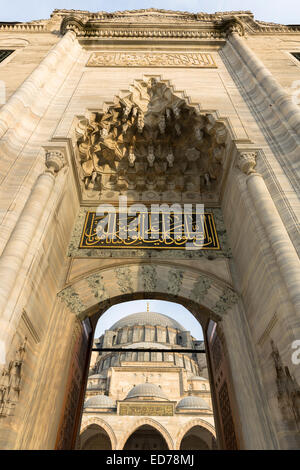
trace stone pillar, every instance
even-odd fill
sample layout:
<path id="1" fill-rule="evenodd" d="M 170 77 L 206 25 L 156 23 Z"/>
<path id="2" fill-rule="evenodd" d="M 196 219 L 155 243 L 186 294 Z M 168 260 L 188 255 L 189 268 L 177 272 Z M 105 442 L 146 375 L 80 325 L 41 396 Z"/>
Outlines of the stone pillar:
<path id="1" fill-rule="evenodd" d="M 241 153 L 238 158 L 237 165 L 240 170 L 248 176 L 246 182 L 248 190 L 250 196 L 261 225 L 263 228 L 275 257 L 277 265 L 283 279 L 291 302 L 297 313 L 300 314 L 300 260 L 274 203 L 261 174 L 255 172 L 254 168 L 256 165 L 256 152 L 249 152 L 247 153 Z"/>
<path id="2" fill-rule="evenodd" d="M 36 94 L 45 84 L 49 78 L 49 72 L 55 72 L 56 69 L 61 61 L 63 61 L 64 56 L 70 53 L 72 47 L 75 42 L 76 36 L 75 32 L 69 30 L 50 51 L 47 55 L 18 89 L 10 98 L 0 111 L 0 140 L 10 126 L 16 121 L 16 116 L 19 124 L 19 113 L 34 100 Z"/>
<path id="3" fill-rule="evenodd" d="M 270 72 L 249 47 L 246 42 L 241 36 L 242 32 L 237 28 L 234 27 L 228 30 L 229 34 L 228 39 L 231 44 L 252 73 L 255 78 L 267 95 L 277 107 L 290 127 L 296 134 L 300 135 L 300 110 L 298 106 L 294 104 L 291 98 L 273 76 Z"/>
<path id="4" fill-rule="evenodd" d="M 15 226 L 0 258 L 0 339 L 9 345 L 9 339 L 13 331 L 9 331 L 12 329 L 11 318 L 12 313 L 10 309 L 5 310 L 16 281 L 19 272 L 25 259 L 26 254 L 31 243 L 48 201 L 51 196 L 55 181 L 55 176 L 64 165 L 64 158 L 61 152 L 51 151 L 46 154 L 46 165 L 47 169 L 37 179 L 32 189 L 31 193 Z"/>

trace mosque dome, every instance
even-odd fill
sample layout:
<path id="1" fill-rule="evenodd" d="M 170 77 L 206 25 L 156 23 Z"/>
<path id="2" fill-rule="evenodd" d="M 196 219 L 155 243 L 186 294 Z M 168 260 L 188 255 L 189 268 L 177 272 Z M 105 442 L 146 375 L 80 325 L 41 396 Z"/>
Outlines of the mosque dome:
<path id="1" fill-rule="evenodd" d="M 203 409 L 210 410 L 209 404 L 203 399 L 197 396 L 187 396 L 180 400 L 177 405 L 177 409 Z"/>
<path id="2" fill-rule="evenodd" d="M 126 398 L 126 399 L 146 397 L 151 398 L 158 398 L 166 400 L 168 400 L 167 396 L 165 394 L 160 387 L 154 384 L 148 383 L 143 383 L 132 388 L 129 392 Z"/>
<path id="3" fill-rule="evenodd" d="M 173 319 L 163 314 L 158 313 L 154 312 L 138 312 L 140 313 L 135 313 L 127 316 L 121 319 L 114 324 L 109 330 L 116 330 L 124 327 L 138 325 L 147 325 L 156 326 L 171 327 L 177 330 L 186 331 L 185 328 Z"/>
<path id="4" fill-rule="evenodd" d="M 84 408 L 116 408 L 116 404 L 114 400 L 113 400 L 109 397 L 105 395 L 97 395 L 90 397 L 85 403 Z"/>

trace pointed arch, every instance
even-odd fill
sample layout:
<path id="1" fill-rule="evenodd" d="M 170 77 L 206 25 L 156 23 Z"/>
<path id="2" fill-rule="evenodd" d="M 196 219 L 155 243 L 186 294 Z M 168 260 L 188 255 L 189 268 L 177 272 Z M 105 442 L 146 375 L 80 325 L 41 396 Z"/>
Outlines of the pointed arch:
<path id="1" fill-rule="evenodd" d="M 194 314 L 199 311 L 199 306 L 218 322 L 228 309 L 232 308 L 238 301 L 238 295 L 229 283 L 217 277 L 212 273 L 204 272 L 186 265 L 170 262 L 140 263 L 128 262 L 119 264 L 90 273 L 84 274 L 60 292 L 57 296 L 66 303 L 71 311 L 77 315 L 81 320 L 92 315 L 97 311 L 103 312 L 116 303 L 129 299 L 140 298 L 144 295 L 182 303 Z"/>
<path id="2" fill-rule="evenodd" d="M 175 449 L 179 451 L 182 440 L 188 431 L 192 429 L 193 427 L 198 426 L 203 428 L 207 430 L 216 440 L 216 435 L 215 428 L 211 424 L 204 420 L 200 418 L 196 418 L 189 421 L 181 428 L 177 435 L 175 442 Z"/>
<path id="3" fill-rule="evenodd" d="M 111 444 L 112 450 L 115 450 L 117 441 L 115 434 L 112 428 L 107 422 L 100 418 L 96 416 L 92 416 L 83 421 L 79 438 L 83 435 L 83 434 L 90 426 L 94 424 L 98 426 L 104 430 L 107 434 L 110 440 Z"/>
<path id="4" fill-rule="evenodd" d="M 130 436 L 139 428 L 144 425 L 148 425 L 152 427 L 158 431 L 162 436 L 165 440 L 169 450 L 174 450 L 174 445 L 173 440 L 167 429 L 158 422 L 151 418 L 145 417 L 137 420 L 131 427 L 127 432 L 119 441 L 117 445 L 117 450 L 122 450 Z"/>

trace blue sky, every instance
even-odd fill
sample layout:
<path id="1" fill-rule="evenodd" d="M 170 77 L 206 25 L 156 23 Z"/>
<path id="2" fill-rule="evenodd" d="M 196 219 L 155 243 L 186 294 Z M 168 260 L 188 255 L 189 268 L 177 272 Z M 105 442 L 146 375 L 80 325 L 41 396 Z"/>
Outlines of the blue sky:
<path id="1" fill-rule="evenodd" d="M 49 18 L 50 14 L 55 8 L 66 9 L 77 9 L 93 11 L 112 11 L 129 9 L 152 8 L 156 8 L 197 12 L 204 12 L 211 13 L 218 11 L 249 10 L 252 11 L 257 19 L 264 21 L 268 21 L 286 24 L 300 24 L 300 0 L 250 0 L 246 1 L 236 0 L 210 0 L 210 2 L 198 0 L 129 0 L 125 1 L 115 0 L 81 0 L 9 0 L 0 0 L 1 12 L 0 17 L 0 21 L 29 21 L 35 19 L 42 19 Z"/>
<path id="2" fill-rule="evenodd" d="M 149 300 L 149 311 L 162 313 L 173 318 L 188 330 L 189 330 L 196 339 L 203 339 L 202 329 L 199 323 L 187 309 L 180 305 L 172 302 L 153 300 Z M 104 313 L 98 323 L 96 328 L 95 337 L 99 337 L 105 330 L 110 328 L 117 320 L 132 313 L 142 312 L 147 311 L 147 300 L 136 300 L 138 301 L 126 302 L 113 306 Z"/>

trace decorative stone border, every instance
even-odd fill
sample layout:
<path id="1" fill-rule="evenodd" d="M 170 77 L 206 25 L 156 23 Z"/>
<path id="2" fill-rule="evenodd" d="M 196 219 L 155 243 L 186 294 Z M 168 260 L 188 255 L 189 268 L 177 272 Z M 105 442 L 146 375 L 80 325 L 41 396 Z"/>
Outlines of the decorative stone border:
<path id="1" fill-rule="evenodd" d="M 57 296 L 64 302 L 75 315 L 82 319 L 95 311 L 95 307 L 103 311 L 115 303 L 122 301 L 122 296 L 131 299 L 137 294 L 146 293 L 152 296 L 158 295 L 163 296 L 165 300 L 178 301 L 184 300 L 185 305 L 191 304 L 196 312 L 203 307 L 213 314 L 216 319 L 220 319 L 231 308 L 238 302 L 238 295 L 229 285 L 209 275 L 182 266 L 178 266 L 174 263 L 154 264 L 126 264 L 103 269 L 78 280 L 61 291 Z"/>

